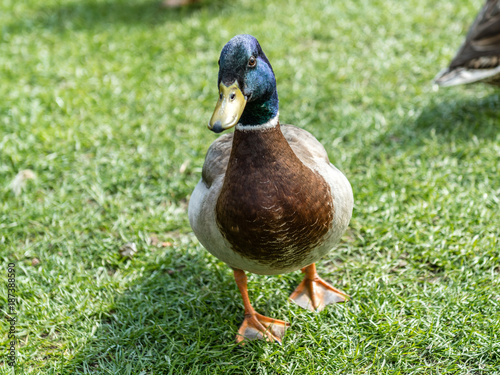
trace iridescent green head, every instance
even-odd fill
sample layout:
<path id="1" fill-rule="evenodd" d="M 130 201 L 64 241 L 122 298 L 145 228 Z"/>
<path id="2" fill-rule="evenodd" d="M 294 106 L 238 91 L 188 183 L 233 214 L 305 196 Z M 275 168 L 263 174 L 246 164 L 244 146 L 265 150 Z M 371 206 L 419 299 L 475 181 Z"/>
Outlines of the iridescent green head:
<path id="1" fill-rule="evenodd" d="M 257 40 L 253 36 L 242 34 L 234 37 L 226 44 L 222 50 L 219 61 L 219 73 L 218 77 L 219 97 L 216 107 L 208 126 L 210 130 L 219 133 L 238 124 L 249 127 L 263 124 L 277 116 L 279 107 L 275 76 L 270 63 Z"/>

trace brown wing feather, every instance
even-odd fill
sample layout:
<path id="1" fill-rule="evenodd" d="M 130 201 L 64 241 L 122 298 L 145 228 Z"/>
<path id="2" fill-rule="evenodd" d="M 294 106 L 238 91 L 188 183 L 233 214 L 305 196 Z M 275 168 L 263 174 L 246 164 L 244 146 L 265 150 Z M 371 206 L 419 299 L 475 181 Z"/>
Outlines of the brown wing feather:
<path id="1" fill-rule="evenodd" d="M 231 151 L 233 139 L 233 133 L 229 133 L 220 137 L 212 143 L 207 152 L 202 171 L 202 180 L 208 188 L 209 188 L 217 177 L 225 175 Z"/>
<path id="2" fill-rule="evenodd" d="M 312 135 L 304 129 L 291 125 L 284 124 L 280 126 L 285 138 L 298 158 L 307 166 L 311 166 L 317 163 L 317 159 L 324 159 L 326 163 L 329 163 L 328 155 L 322 144 Z"/>
<path id="3" fill-rule="evenodd" d="M 465 67 L 475 69 L 485 69 L 494 67 L 499 65 L 500 61 L 500 0 L 487 0 L 485 4 L 477 16 L 474 22 L 470 28 L 465 41 L 450 64 L 449 70 L 460 67 Z"/>

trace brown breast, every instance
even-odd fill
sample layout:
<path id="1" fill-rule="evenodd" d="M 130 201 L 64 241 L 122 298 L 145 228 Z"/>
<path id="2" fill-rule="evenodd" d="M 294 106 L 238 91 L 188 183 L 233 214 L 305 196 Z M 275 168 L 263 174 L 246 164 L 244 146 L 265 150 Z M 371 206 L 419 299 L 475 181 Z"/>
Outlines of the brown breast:
<path id="1" fill-rule="evenodd" d="M 223 235 L 232 246 L 233 250 L 243 256 L 274 267 L 288 267 L 300 262 L 319 244 L 327 233 L 332 223 L 334 210 L 332 197 L 329 187 L 320 175 L 303 165 L 289 146 L 278 126 L 274 128 L 260 131 L 235 131 L 231 154 L 222 189 L 216 205 L 217 223 Z"/>

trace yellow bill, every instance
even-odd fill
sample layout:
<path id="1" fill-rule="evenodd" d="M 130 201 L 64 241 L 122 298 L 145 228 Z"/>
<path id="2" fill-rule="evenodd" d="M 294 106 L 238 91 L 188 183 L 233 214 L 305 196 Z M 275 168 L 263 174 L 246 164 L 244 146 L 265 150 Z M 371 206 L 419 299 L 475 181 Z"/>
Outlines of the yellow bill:
<path id="1" fill-rule="evenodd" d="M 219 86 L 219 99 L 217 103 L 213 114 L 208 124 L 208 128 L 216 133 L 219 133 L 235 126 L 238 122 L 243 112 L 247 100 L 240 90 L 237 80 L 231 86 L 226 86 L 221 82 Z"/>

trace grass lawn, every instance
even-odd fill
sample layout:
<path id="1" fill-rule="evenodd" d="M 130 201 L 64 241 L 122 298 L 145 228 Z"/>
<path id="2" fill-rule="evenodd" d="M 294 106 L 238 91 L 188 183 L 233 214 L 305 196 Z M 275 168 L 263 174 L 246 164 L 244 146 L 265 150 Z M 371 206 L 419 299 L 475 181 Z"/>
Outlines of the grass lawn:
<path id="1" fill-rule="evenodd" d="M 0 297 L 4 318 L 0 322 L 0 342 L 4 355 L 8 348 L 7 293 L 7 265 L 16 263 L 17 323 L 17 374 L 500 374 L 500 91 L 481 85 L 435 90 L 430 80 L 453 57 L 483 1 L 479 0 L 436 1 L 398 1 L 203 0 L 201 4 L 178 10 L 160 10 L 157 0 L 3 0 L 0 6 Z M 292 322 L 282 345 L 254 341 L 241 348 L 233 340 L 243 317 L 243 305 L 229 268 L 205 251 L 191 232 L 187 217 L 187 201 L 200 176 L 205 151 L 216 136 L 205 128 L 217 100 L 217 61 L 221 48 L 234 34 L 251 33 L 259 39 L 277 75 L 281 120 L 310 130 L 325 146 L 333 163 L 345 173 L 354 188 L 355 206 L 350 228 L 337 248 L 317 266 L 321 275 L 353 297 L 347 304 L 331 306 L 317 315 L 288 302 L 287 298 L 302 278 L 300 272 L 272 277 L 250 275 L 249 295 L 259 313 Z M 24 169 L 33 171 L 22 190 L 14 194 L 15 176 Z M 136 243 L 137 253 L 130 259 L 121 258 L 119 250 L 127 242 Z M 14 373 L 4 357 L 0 356 L 0 374 Z"/>

